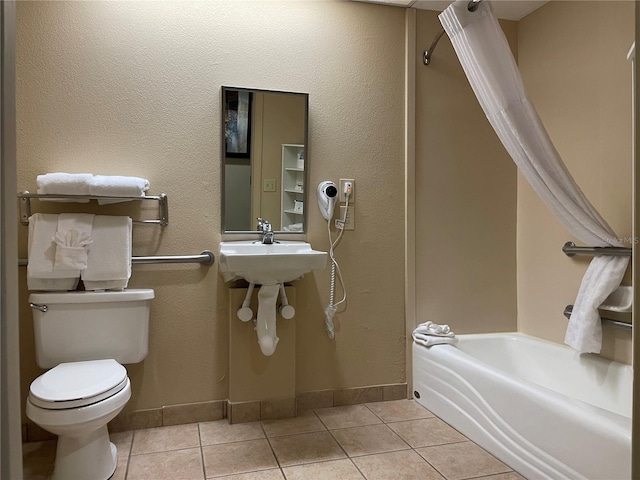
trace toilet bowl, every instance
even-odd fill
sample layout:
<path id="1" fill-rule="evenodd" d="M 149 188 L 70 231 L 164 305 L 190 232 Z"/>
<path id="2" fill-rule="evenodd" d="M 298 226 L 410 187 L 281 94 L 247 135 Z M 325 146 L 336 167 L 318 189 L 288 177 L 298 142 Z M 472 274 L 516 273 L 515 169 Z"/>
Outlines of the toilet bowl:
<path id="1" fill-rule="evenodd" d="M 26 410 L 27 417 L 49 432 L 58 435 L 56 459 L 52 480 L 74 479 L 79 480 L 108 479 L 115 471 L 117 464 L 117 451 L 115 446 L 110 442 L 106 425 L 123 409 L 131 395 L 130 382 L 125 368 L 113 359 L 104 360 L 62 363 L 37 378 L 31 385 Z"/>
<path id="2" fill-rule="evenodd" d="M 51 369 L 32 381 L 26 405 L 26 417 L 46 430 L 59 436 L 52 480 L 106 480 L 112 476 L 117 466 L 117 449 L 109 439 L 107 424 L 124 408 L 131 396 L 131 385 L 125 368 L 121 363 L 137 363 L 146 357 L 148 344 L 148 317 L 150 300 L 154 297 L 153 290 L 132 290 L 120 292 L 81 292 L 32 294 L 29 299 L 32 305 L 36 338 L 36 358 L 39 366 Z"/>

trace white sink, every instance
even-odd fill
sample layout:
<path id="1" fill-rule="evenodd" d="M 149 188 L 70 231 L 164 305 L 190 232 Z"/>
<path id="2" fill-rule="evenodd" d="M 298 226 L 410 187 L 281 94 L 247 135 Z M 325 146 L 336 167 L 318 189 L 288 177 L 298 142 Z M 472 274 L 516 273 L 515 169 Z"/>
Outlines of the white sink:
<path id="1" fill-rule="evenodd" d="M 233 241 L 231 242 L 221 242 L 219 252 L 219 267 L 226 281 L 242 278 L 253 284 L 270 285 L 293 281 L 313 270 L 326 268 L 327 252 L 312 250 L 310 243 L 299 241 L 283 241 L 272 244 L 265 244 L 255 241 Z"/>

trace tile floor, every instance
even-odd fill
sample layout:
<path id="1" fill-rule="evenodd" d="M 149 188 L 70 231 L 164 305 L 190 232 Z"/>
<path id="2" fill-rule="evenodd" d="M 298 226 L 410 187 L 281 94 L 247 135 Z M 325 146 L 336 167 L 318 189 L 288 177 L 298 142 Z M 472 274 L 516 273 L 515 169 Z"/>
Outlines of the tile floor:
<path id="1" fill-rule="evenodd" d="M 524 480 L 522 477 L 412 400 L 401 400 L 360 405 L 326 408 L 304 412 L 295 418 L 229 425 L 226 420 L 137 430 L 112 434 L 111 438 L 118 448 L 118 467 L 111 480 L 202 480 L 212 478 L 231 480 L 346 480 L 357 479 L 380 480 L 384 479 L 457 480 L 469 479 Z M 46 480 L 50 476 L 55 450 L 55 441 L 24 443 L 24 480 Z"/>

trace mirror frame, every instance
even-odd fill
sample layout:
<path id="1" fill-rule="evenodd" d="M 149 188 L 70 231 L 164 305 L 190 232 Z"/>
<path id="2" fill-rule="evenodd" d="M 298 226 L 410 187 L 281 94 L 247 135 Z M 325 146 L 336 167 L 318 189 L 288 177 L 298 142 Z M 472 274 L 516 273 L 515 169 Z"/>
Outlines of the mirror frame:
<path id="1" fill-rule="evenodd" d="M 304 187 L 303 197 L 305 205 L 308 205 L 309 193 L 309 112 L 309 94 L 300 92 L 261 89 L 257 88 L 238 87 L 222 85 L 220 91 L 220 148 L 221 210 L 221 233 L 224 235 L 228 234 L 237 235 L 258 234 L 258 229 L 245 231 L 237 230 L 228 230 L 225 228 L 227 221 L 225 212 L 226 184 L 225 178 L 226 150 L 225 121 L 225 91 L 230 90 L 244 92 L 259 92 L 270 93 L 303 95 L 305 102 L 304 125 L 304 142 L 305 166 L 303 175 Z M 295 232 L 280 230 L 274 230 L 275 233 L 281 235 L 306 235 L 307 231 L 308 210 L 308 206 L 304 206 L 302 217 L 303 229 L 299 232 Z M 255 180 L 252 175 L 252 185 Z M 253 170 L 253 162 L 251 161 L 251 167 Z M 251 104 L 255 105 L 253 98 Z M 255 130 L 250 126 L 251 131 Z"/>

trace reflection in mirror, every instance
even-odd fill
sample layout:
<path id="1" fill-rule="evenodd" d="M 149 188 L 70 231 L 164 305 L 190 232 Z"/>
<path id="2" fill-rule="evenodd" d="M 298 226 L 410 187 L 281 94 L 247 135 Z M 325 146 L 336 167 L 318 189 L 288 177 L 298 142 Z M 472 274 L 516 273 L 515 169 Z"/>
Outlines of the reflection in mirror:
<path id="1" fill-rule="evenodd" d="M 228 87 L 222 87 L 222 176 L 223 180 L 222 223 L 222 232 L 257 232 L 257 217 L 270 221 L 274 231 L 301 233 L 305 231 L 306 184 L 308 167 L 307 136 L 308 94 L 271 91 Z"/>

